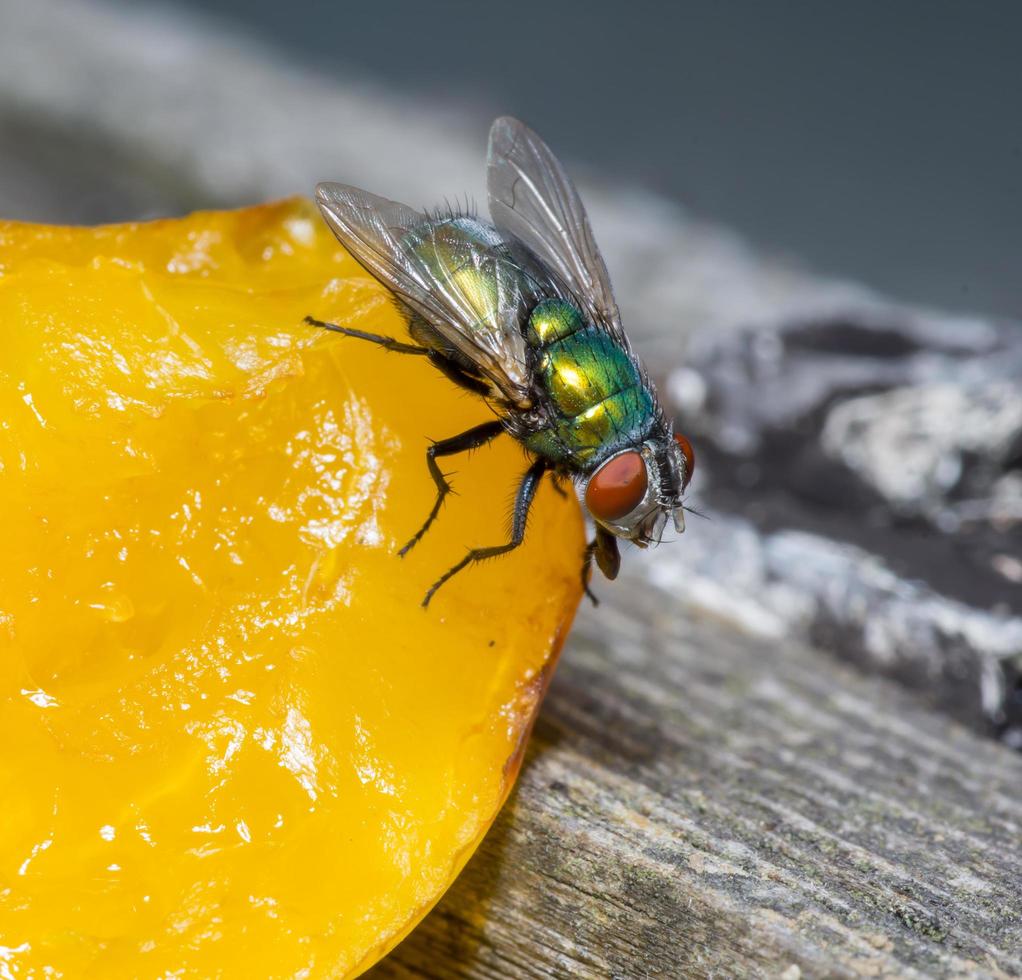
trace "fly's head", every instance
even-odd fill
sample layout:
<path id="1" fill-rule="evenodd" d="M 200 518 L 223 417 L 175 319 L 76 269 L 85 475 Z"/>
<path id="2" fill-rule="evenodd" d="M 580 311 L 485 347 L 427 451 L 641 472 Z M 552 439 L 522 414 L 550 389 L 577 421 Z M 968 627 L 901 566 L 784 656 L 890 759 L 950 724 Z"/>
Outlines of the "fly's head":
<path id="1" fill-rule="evenodd" d="M 596 524 L 617 537 L 631 541 L 641 547 L 660 542 L 669 517 L 678 533 L 683 533 L 685 526 L 682 497 L 692 475 L 695 461 L 691 444 L 684 435 L 667 435 L 648 439 L 639 446 L 624 449 L 607 458 L 589 475 L 584 492 L 585 505 Z"/>

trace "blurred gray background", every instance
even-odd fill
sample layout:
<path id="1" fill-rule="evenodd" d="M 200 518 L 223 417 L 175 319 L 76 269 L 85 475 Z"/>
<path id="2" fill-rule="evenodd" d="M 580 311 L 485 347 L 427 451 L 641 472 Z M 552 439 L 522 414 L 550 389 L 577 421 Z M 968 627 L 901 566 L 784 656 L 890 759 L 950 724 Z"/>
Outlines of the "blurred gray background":
<path id="1" fill-rule="evenodd" d="M 856 279 L 901 299 L 1013 318 L 1022 317 L 1022 4 L 1013 2 L 959 3 L 919 0 L 891 3 L 631 2 L 625 5 L 576 0 L 518 0 L 514 3 L 302 0 L 184 0 L 182 6 L 215 18 L 235 36 L 251 36 L 278 48 L 287 59 L 343 81 L 370 82 L 476 120 L 480 133 L 496 114 L 508 112 L 528 120 L 566 157 L 606 179 L 645 186 L 685 205 L 695 215 L 735 228 L 760 247 L 797 256 L 821 272 Z"/>

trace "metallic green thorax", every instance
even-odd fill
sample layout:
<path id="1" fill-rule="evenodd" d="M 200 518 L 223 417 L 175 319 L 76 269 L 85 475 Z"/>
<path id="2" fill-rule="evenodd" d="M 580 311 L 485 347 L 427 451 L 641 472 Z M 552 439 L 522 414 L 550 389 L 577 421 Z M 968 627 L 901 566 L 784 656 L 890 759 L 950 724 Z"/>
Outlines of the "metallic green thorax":
<path id="1" fill-rule="evenodd" d="M 655 408 L 651 395 L 635 362 L 611 334 L 594 326 L 587 326 L 577 308 L 562 300 L 545 300 L 536 307 L 529 319 L 525 337 L 536 353 L 537 379 L 548 395 L 551 424 L 524 439 L 528 449 L 557 463 L 569 463 L 583 469 L 623 447 L 639 444 L 653 425 Z"/>
<path id="2" fill-rule="evenodd" d="M 524 331 L 524 343 L 519 339 L 523 372 L 527 346 L 532 352 L 532 383 L 542 391 L 533 423 L 542 426 L 520 436 L 528 449 L 558 465 L 583 472 L 621 448 L 640 444 L 656 422 L 653 398 L 634 360 L 617 338 L 605 330 L 586 323 L 578 308 L 563 299 L 540 299 L 538 282 L 524 273 L 496 230 L 470 217 L 455 217 L 430 223 L 406 238 L 405 246 L 423 262 L 433 280 L 456 293 L 463 312 L 476 334 L 476 342 L 484 345 L 486 335 L 506 331 L 508 321 L 519 321 L 531 309 Z M 442 339 L 420 323 L 412 326 L 413 337 L 429 346 L 443 346 Z M 509 375 L 516 366 L 514 359 L 505 359 L 500 368 Z"/>

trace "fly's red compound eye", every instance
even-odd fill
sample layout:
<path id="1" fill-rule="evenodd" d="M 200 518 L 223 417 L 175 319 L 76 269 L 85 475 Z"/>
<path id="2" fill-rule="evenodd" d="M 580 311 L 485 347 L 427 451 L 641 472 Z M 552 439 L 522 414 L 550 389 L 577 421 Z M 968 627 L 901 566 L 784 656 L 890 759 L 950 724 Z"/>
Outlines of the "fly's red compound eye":
<path id="1" fill-rule="evenodd" d="M 691 478 L 695 467 L 695 456 L 694 451 L 690 442 L 684 435 L 679 434 L 675 434 L 674 438 L 679 447 L 685 463 L 685 471 L 684 484 L 687 485 Z"/>
<path id="2" fill-rule="evenodd" d="M 617 455 L 602 466 L 590 479 L 585 494 L 586 506 L 594 518 L 605 521 L 616 521 L 626 516 L 638 506 L 646 494 L 648 483 L 646 465 L 640 453 L 635 451 L 629 451 Z"/>

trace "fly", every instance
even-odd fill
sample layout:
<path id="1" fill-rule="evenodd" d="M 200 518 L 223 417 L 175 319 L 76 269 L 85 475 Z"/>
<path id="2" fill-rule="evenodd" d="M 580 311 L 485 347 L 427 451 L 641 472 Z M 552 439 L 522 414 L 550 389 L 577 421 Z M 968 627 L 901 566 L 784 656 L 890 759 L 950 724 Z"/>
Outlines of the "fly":
<path id="1" fill-rule="evenodd" d="M 524 541 L 529 511 L 543 476 L 574 481 L 596 530 L 582 557 L 582 583 L 588 595 L 592 560 L 610 580 L 619 572 L 618 538 L 644 546 L 659 542 L 669 517 L 679 533 L 685 529 L 682 496 L 693 472 L 694 456 L 689 440 L 674 431 L 625 335 L 606 269 L 576 187 L 545 143 L 520 121 L 504 116 L 493 123 L 488 141 L 487 190 L 491 223 L 463 213 L 424 213 L 347 185 L 321 182 L 316 198 L 324 218 L 343 246 L 371 275 L 395 294 L 408 317 L 408 342 L 306 317 L 307 323 L 401 353 L 424 357 L 451 381 L 487 401 L 498 417 L 427 447 L 425 460 L 438 494 L 424 522 L 399 553 L 406 556 L 433 524 L 451 487 L 436 460 L 477 448 L 505 433 L 520 442 L 531 461 L 516 491 L 510 538 L 504 543 L 472 549 L 429 588 L 421 604 L 426 608 L 439 588 L 470 564 L 513 551 Z"/>

